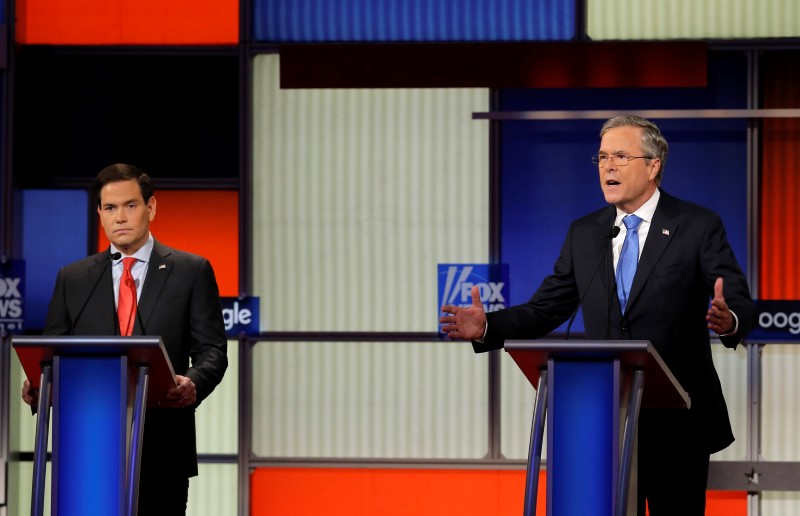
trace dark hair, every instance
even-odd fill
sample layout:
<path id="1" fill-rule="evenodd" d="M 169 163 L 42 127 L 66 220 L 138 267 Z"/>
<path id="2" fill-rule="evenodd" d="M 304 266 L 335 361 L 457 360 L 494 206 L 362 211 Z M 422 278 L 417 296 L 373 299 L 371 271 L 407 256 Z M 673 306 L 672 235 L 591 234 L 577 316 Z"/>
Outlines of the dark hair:
<path id="1" fill-rule="evenodd" d="M 97 198 L 98 208 L 100 205 L 100 193 L 104 186 L 110 183 L 131 180 L 136 180 L 139 186 L 144 201 L 146 204 L 153 195 L 154 191 L 151 179 L 144 171 L 137 167 L 132 165 L 118 163 L 106 167 L 97 175 L 94 185 L 94 194 Z"/>
<path id="2" fill-rule="evenodd" d="M 642 117 L 631 115 L 623 115 L 607 120 L 600 131 L 601 138 L 608 130 L 619 127 L 637 127 L 643 129 L 641 142 L 642 150 L 646 155 L 660 159 L 660 167 L 655 180 L 656 185 L 660 186 L 662 179 L 668 152 L 668 143 L 657 126 L 652 122 Z M 649 163 L 649 159 L 645 161 Z"/>

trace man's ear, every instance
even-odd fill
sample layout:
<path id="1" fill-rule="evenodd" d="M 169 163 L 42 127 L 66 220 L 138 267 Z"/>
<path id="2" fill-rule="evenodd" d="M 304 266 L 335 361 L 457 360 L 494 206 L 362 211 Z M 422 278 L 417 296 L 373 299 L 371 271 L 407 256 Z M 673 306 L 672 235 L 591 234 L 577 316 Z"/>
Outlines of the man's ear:
<path id="1" fill-rule="evenodd" d="M 156 200 L 154 196 L 151 196 L 147 204 L 147 208 L 149 212 L 149 221 L 153 221 L 155 217 L 156 213 L 157 204 Z"/>
<path id="2" fill-rule="evenodd" d="M 661 166 L 661 162 L 659 158 L 651 158 L 650 169 L 648 176 L 650 181 L 654 181 L 658 174 L 660 170 Z"/>

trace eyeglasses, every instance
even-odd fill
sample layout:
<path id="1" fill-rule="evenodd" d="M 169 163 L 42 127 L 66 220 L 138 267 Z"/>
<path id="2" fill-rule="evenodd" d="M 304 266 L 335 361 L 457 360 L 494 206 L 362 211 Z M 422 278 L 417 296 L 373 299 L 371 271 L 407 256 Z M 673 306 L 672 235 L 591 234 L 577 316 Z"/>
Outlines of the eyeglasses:
<path id="1" fill-rule="evenodd" d="M 613 160 L 616 165 L 621 166 L 627 166 L 632 159 L 654 159 L 654 157 L 648 156 L 631 156 L 621 153 L 617 153 L 612 155 L 604 154 L 595 155 L 591 158 L 592 162 L 595 166 L 604 166 L 608 162 L 609 158 Z"/>

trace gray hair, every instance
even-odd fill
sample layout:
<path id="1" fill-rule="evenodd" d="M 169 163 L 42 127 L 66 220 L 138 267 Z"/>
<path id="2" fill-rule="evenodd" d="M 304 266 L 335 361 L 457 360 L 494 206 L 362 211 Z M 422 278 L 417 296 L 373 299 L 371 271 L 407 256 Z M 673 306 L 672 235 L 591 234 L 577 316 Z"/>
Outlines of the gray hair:
<path id="1" fill-rule="evenodd" d="M 668 143 L 657 126 L 652 122 L 642 117 L 631 115 L 622 115 L 610 119 L 606 121 L 601 129 L 600 134 L 601 138 L 609 130 L 620 127 L 635 127 L 643 129 L 641 143 L 644 154 L 652 158 L 658 158 L 660 161 L 660 167 L 655 180 L 656 185 L 660 186 L 668 152 Z M 645 161 L 649 164 L 650 160 Z"/>

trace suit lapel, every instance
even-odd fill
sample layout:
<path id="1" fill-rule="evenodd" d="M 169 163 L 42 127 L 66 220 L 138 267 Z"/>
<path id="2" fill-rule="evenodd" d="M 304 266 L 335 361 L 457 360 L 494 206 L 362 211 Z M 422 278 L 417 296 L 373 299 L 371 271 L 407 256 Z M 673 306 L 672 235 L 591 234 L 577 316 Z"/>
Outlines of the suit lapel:
<path id="1" fill-rule="evenodd" d="M 662 191 L 650 227 L 635 274 L 626 310 L 628 313 L 636 301 L 661 257 L 674 236 L 678 226 L 677 222 L 678 208 L 676 200 Z"/>
<path id="2" fill-rule="evenodd" d="M 99 302 L 93 302 L 85 297 L 80 301 L 85 304 L 84 312 L 88 309 L 88 304 L 92 304 L 92 310 L 96 310 L 100 313 L 88 317 L 85 313 L 79 316 L 81 320 L 76 322 L 88 323 L 90 321 L 96 321 L 104 325 L 107 320 L 110 324 L 99 332 L 111 335 L 116 334 L 118 325 L 116 322 L 117 318 L 113 294 L 114 290 L 110 262 L 110 254 L 106 252 L 98 255 L 94 263 L 89 266 L 87 270 L 88 278 L 87 289 L 94 285 L 98 285 L 94 293 L 87 292 L 86 296 L 91 295 L 98 298 Z M 100 278 L 103 274 L 106 278 Z M 103 300 L 103 296 L 109 296 Z"/>
<path id="3" fill-rule="evenodd" d="M 156 240 L 151 254 L 143 289 L 139 301 L 138 309 L 141 317 L 141 323 L 146 327 L 155 307 L 160 294 L 172 270 L 172 263 L 169 257 L 172 251 L 159 244 Z M 137 333 L 141 334 L 144 329 L 137 327 Z"/>

